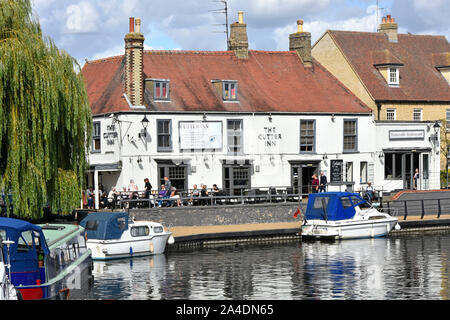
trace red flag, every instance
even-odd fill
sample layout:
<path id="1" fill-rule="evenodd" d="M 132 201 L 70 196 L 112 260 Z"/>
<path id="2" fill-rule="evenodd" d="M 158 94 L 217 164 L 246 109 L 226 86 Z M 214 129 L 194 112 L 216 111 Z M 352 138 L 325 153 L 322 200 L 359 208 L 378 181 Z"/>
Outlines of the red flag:
<path id="1" fill-rule="evenodd" d="M 295 218 L 297 218 L 298 214 L 300 213 L 300 209 L 298 207 L 293 216 Z"/>

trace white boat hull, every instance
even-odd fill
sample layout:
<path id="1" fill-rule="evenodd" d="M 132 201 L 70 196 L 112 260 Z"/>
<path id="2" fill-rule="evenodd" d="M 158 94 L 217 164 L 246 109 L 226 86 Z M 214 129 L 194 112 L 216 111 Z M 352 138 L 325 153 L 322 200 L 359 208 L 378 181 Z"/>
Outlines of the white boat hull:
<path id="1" fill-rule="evenodd" d="M 388 235 L 397 224 L 399 220 L 393 216 L 388 218 L 371 220 L 353 220 L 353 219 L 337 221 L 311 220 L 304 224 L 301 229 L 301 233 L 302 237 L 308 238 L 349 239 L 382 237 Z"/>
<path id="2" fill-rule="evenodd" d="M 167 242 L 171 236 L 171 231 L 158 234 L 154 234 L 150 236 L 145 236 L 132 239 L 102 240 L 88 239 L 87 244 L 88 248 L 90 248 L 92 252 L 92 260 L 104 260 L 126 258 L 150 255 L 160 254 L 164 253 Z"/>

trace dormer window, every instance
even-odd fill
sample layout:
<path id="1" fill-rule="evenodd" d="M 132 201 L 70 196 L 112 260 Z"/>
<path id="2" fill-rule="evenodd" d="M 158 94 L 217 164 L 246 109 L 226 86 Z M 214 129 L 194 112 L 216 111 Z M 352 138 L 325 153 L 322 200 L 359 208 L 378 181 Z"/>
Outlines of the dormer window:
<path id="1" fill-rule="evenodd" d="M 443 67 L 439 67 L 437 68 L 440 72 L 448 84 L 450 85 L 450 66 L 445 66 Z"/>
<path id="2" fill-rule="evenodd" d="M 394 87 L 398 87 L 399 85 L 399 68 L 397 67 L 389 67 L 388 70 L 388 85 Z"/>
<path id="3" fill-rule="evenodd" d="M 238 81 L 236 80 L 212 80 L 212 82 L 214 86 L 218 92 L 222 97 L 222 101 L 225 102 L 238 102 Z"/>
<path id="4" fill-rule="evenodd" d="M 163 101 L 170 101 L 170 80 L 164 79 L 146 79 L 146 90 L 150 90 L 150 97 L 152 97 L 154 101 L 158 102 Z"/>
<path id="5" fill-rule="evenodd" d="M 237 100 L 237 88 L 238 86 L 237 81 L 223 81 L 223 100 L 226 101 L 233 101 Z"/>

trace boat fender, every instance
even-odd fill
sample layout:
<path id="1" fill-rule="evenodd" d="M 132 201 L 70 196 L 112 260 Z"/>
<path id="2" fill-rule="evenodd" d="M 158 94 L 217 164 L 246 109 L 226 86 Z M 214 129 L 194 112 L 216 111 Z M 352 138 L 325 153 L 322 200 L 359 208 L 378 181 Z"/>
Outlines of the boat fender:
<path id="1" fill-rule="evenodd" d="M 175 243 L 175 242 L 174 238 L 171 234 L 168 239 L 168 244 L 170 244 L 170 245 Z"/>
<path id="2" fill-rule="evenodd" d="M 401 228 L 401 226 L 397 223 L 395 226 L 395 230 L 400 230 Z"/>
<path id="3" fill-rule="evenodd" d="M 131 246 L 129 249 L 130 256 L 134 255 L 133 254 L 133 250 Z"/>

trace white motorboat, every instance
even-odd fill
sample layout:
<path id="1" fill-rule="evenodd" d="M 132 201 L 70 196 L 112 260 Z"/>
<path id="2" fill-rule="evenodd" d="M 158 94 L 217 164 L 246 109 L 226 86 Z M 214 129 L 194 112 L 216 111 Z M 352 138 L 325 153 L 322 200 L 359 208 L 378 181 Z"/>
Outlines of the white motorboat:
<path id="1" fill-rule="evenodd" d="M 359 238 L 372 238 L 385 236 L 389 234 L 394 228 L 399 229 L 398 218 L 373 207 L 357 193 L 339 192 L 324 192 L 324 193 L 309 194 L 308 204 L 301 229 L 301 234 L 302 238 L 350 239 Z"/>
<path id="2" fill-rule="evenodd" d="M 171 244 L 175 242 L 171 232 L 165 230 L 162 224 L 150 221 L 134 221 L 129 219 L 128 213 L 124 212 L 96 212 L 90 214 L 79 223 L 86 229 L 87 243 L 87 247 L 91 249 L 93 260 L 104 260 L 135 257 L 140 256 L 160 254 L 164 253 L 167 243 Z"/>

